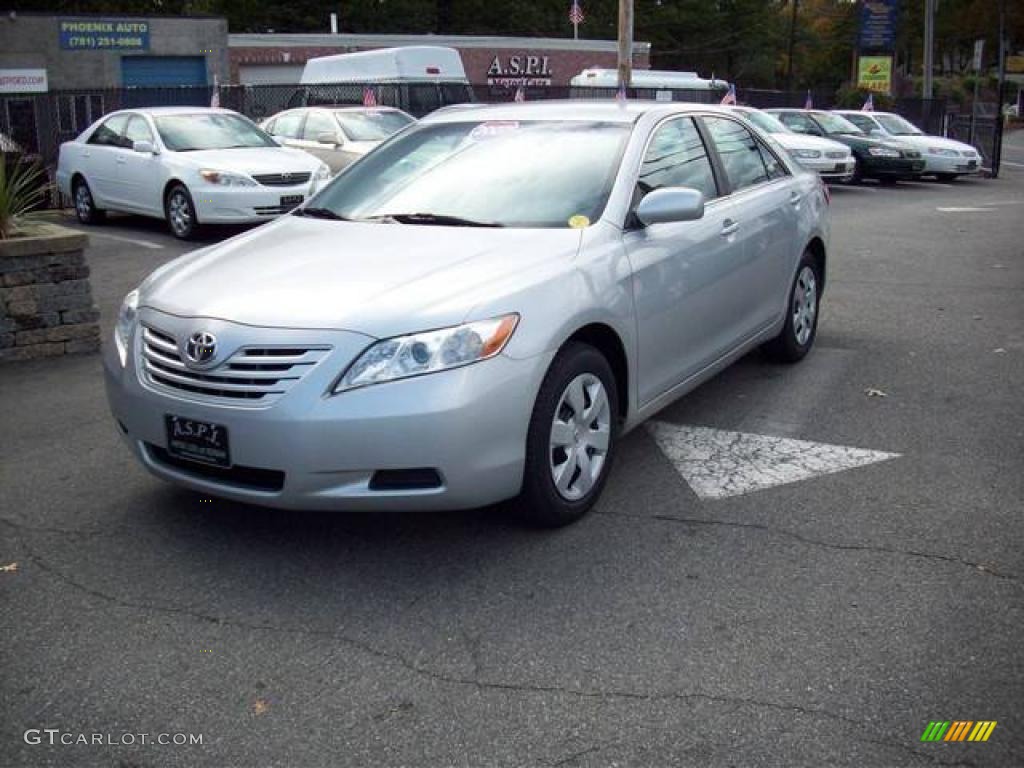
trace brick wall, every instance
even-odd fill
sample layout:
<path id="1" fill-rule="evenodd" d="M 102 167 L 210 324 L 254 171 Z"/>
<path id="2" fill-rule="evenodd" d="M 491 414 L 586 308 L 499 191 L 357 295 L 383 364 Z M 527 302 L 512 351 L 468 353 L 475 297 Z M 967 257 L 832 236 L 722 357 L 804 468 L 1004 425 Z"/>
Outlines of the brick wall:
<path id="1" fill-rule="evenodd" d="M 96 352 L 100 349 L 99 313 L 94 303 L 89 278 L 90 272 L 83 253 L 88 241 L 86 235 L 51 224 L 40 224 L 40 235 L 0 241 L 0 363 L 71 354 Z"/>

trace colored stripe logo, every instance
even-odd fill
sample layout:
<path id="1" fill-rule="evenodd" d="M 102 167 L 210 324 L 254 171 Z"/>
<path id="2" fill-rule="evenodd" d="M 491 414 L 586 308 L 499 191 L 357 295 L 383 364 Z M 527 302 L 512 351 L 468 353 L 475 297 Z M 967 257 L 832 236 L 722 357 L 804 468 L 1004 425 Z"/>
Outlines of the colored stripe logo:
<path id="1" fill-rule="evenodd" d="M 925 742 L 936 742 L 940 741 L 955 742 L 983 742 L 988 741 L 998 721 L 930 721 L 921 736 L 920 741 Z"/>

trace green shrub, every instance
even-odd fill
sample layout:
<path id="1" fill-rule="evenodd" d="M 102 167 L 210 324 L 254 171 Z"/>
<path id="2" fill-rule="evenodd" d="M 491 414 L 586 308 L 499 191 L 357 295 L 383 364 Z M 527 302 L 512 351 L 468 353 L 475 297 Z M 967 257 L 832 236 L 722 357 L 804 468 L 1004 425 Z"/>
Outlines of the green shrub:
<path id="1" fill-rule="evenodd" d="M 37 163 L 20 163 L 16 158 L 12 161 L 0 155 L 0 239 L 11 238 L 16 232 L 19 221 L 32 210 L 44 202 L 48 189 L 43 168 Z"/>

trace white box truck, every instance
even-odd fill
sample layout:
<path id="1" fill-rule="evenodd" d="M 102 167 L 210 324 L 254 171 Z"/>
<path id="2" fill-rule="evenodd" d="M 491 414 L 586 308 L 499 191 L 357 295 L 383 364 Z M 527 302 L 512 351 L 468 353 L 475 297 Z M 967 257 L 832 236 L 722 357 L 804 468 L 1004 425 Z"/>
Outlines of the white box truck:
<path id="1" fill-rule="evenodd" d="M 405 47 L 380 49 L 312 58 L 306 62 L 300 81 L 300 87 L 289 100 L 288 107 L 334 104 L 357 104 L 363 102 L 365 90 L 370 88 L 377 104 L 397 107 L 419 118 L 441 106 L 475 101 L 459 52 L 452 48 L 437 46 L 409 46 Z"/>

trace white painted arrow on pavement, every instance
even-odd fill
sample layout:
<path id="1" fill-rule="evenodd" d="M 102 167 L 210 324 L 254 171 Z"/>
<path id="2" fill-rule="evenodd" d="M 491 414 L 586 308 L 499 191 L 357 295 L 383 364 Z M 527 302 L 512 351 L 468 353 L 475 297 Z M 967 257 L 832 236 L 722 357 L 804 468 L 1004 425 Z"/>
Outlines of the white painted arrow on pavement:
<path id="1" fill-rule="evenodd" d="M 651 421 L 646 427 L 661 450 L 699 497 L 705 499 L 725 498 L 896 458 L 899 454 L 778 437 Z"/>

